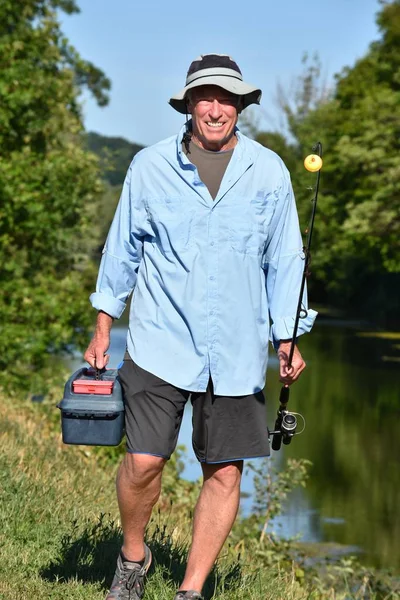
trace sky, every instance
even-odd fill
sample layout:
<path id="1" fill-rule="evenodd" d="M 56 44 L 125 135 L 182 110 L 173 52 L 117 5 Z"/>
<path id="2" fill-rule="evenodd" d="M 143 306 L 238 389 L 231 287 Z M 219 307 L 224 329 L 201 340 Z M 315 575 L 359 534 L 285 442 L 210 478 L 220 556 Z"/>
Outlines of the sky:
<path id="1" fill-rule="evenodd" d="M 379 8 L 378 0 L 322 0 L 311 2 L 300 0 L 220 0 L 182 3 L 171 0 L 76 0 L 82 12 L 76 15 L 61 15 L 62 30 L 84 59 L 89 60 L 104 71 L 112 83 L 109 106 L 101 109 L 87 93 L 82 96 L 85 129 L 110 136 L 121 136 L 135 143 L 149 145 L 177 133 L 185 118 L 168 105 L 168 99 L 184 87 L 187 70 L 192 60 L 205 53 L 227 53 L 239 64 L 245 81 L 263 89 L 262 106 L 253 108 L 253 115 L 263 129 L 276 130 L 283 125 L 276 103 L 276 92 L 278 83 L 288 90 L 302 70 L 302 58 L 305 52 L 311 55 L 318 51 L 325 80 L 333 86 L 334 74 L 351 65 L 366 53 L 371 42 L 380 36 L 374 18 Z"/>

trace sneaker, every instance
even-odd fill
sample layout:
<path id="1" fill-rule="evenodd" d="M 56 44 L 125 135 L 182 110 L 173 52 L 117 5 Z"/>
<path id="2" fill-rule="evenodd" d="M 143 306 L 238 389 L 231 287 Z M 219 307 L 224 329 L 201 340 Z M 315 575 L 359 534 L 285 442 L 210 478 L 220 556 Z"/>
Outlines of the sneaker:
<path id="1" fill-rule="evenodd" d="M 150 550 L 145 544 L 145 556 L 143 565 L 136 562 L 124 561 L 120 553 L 118 557 L 116 570 L 112 584 L 106 600 L 141 600 L 144 592 L 144 582 L 147 572 L 150 567 L 152 560 L 152 555 Z"/>
<path id="2" fill-rule="evenodd" d="M 199 592 L 192 590 L 188 590 L 190 591 L 179 591 L 176 595 L 174 599 L 175 600 L 203 600 L 203 598 Z"/>

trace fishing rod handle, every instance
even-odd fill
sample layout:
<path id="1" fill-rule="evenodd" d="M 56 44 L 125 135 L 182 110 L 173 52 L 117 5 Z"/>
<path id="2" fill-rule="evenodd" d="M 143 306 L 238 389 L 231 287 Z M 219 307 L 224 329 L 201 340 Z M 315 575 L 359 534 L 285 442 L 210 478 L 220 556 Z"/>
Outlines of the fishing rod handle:
<path id="1" fill-rule="evenodd" d="M 291 389 L 287 386 L 284 386 L 281 388 L 279 400 L 281 406 L 280 407 L 281 410 L 282 406 L 283 404 L 285 409 L 289 400 L 290 390 Z"/>
<path id="2" fill-rule="evenodd" d="M 283 418 L 282 410 L 285 410 L 287 404 L 289 400 L 290 388 L 287 386 L 283 386 L 281 389 L 279 401 L 280 402 L 280 406 L 278 410 L 278 415 L 275 424 L 274 430 L 280 432 L 282 424 L 282 416 Z M 274 433 L 271 446 L 274 451 L 279 451 L 281 447 L 282 439 L 282 433 Z"/>

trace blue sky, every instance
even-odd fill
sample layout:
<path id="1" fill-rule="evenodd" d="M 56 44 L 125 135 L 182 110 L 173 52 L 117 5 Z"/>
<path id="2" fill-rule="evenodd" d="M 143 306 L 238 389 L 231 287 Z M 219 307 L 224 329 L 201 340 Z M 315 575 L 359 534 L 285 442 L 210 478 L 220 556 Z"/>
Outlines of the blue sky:
<path id="1" fill-rule="evenodd" d="M 365 54 L 371 41 L 379 37 L 374 17 L 379 8 L 378 0 L 322 0 L 311 2 L 300 0 L 241 0 L 221 0 L 185 3 L 161 0 L 136 1 L 132 0 L 77 0 L 81 10 L 79 15 L 62 16 L 62 28 L 69 39 L 85 59 L 90 60 L 103 69 L 112 82 L 111 99 L 108 107 L 100 109 L 88 95 L 83 97 L 86 129 L 109 135 L 121 136 L 146 146 L 177 132 L 185 118 L 168 106 L 168 98 L 184 87 L 185 76 L 190 62 L 200 54 L 213 52 L 229 54 L 238 62 L 245 80 L 264 90 L 261 106 L 254 109 L 255 116 L 266 129 L 279 128 L 279 114 L 274 101 L 278 81 L 287 88 L 302 69 L 301 60 L 304 53 L 318 52 L 327 81 L 333 82 L 333 75 Z"/>

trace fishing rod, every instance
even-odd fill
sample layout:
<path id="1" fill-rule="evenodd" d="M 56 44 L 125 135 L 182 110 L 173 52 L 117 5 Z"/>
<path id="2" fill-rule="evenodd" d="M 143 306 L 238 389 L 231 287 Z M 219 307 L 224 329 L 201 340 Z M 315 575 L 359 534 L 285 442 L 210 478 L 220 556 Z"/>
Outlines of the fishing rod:
<path id="1" fill-rule="evenodd" d="M 304 161 L 305 168 L 310 172 L 316 173 L 316 179 L 315 192 L 312 202 L 312 211 L 309 225 L 305 232 L 307 235 L 306 244 L 303 248 L 305 256 L 304 267 L 297 308 L 294 327 L 288 359 L 287 365 L 287 369 L 291 370 L 299 322 L 300 318 L 307 318 L 307 311 L 303 306 L 302 301 L 306 279 L 309 274 L 309 266 L 311 257 L 310 250 L 319 188 L 320 178 L 320 172 L 323 163 L 322 158 L 322 143 L 318 141 L 312 149 L 314 153 L 307 156 Z M 279 399 L 279 405 L 274 431 L 269 431 L 268 435 L 273 437 L 271 446 L 274 451 L 279 451 L 282 442 L 286 445 L 290 444 L 293 436 L 296 435 L 297 421 L 296 415 L 300 416 L 303 420 L 305 428 L 305 421 L 303 416 L 298 413 L 292 413 L 287 410 L 287 405 L 289 400 L 290 388 L 287 386 L 282 386 Z"/>

